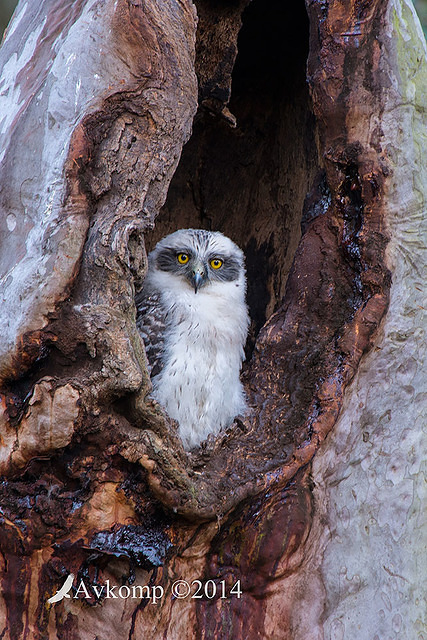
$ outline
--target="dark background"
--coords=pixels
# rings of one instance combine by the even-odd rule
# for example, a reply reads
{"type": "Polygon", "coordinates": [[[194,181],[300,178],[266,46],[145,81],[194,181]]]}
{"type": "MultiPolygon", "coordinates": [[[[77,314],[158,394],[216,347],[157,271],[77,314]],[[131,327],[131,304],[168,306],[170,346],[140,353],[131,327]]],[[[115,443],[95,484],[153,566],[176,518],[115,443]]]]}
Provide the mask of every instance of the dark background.
{"type": "Polygon", "coordinates": [[[0,0],[0,38],[3,38],[3,33],[8,23],[16,5],[17,5],[17,0],[0,0]]]}

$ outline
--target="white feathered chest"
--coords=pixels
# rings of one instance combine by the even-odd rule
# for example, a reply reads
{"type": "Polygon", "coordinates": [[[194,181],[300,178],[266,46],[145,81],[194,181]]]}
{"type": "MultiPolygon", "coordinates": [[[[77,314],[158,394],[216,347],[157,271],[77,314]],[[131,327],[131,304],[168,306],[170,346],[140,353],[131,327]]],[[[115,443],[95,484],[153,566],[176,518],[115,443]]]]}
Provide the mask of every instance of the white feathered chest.
{"type": "Polygon", "coordinates": [[[245,275],[242,252],[229,239],[218,233],[195,230],[181,230],[162,240],[149,257],[149,269],[143,291],[137,300],[139,313],[138,324],[145,343],[149,360],[152,367],[153,396],[179,424],[179,432],[185,447],[189,449],[199,444],[211,433],[215,433],[232,423],[235,416],[245,411],[244,392],[239,378],[249,321],[245,298],[245,275]]]}

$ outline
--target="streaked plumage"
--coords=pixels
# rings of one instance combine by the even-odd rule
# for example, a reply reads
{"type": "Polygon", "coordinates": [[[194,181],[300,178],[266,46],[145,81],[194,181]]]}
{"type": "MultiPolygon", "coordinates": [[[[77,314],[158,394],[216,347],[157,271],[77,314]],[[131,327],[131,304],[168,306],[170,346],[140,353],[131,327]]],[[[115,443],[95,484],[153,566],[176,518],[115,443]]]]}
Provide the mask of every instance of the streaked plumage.
{"type": "Polygon", "coordinates": [[[199,444],[210,434],[230,425],[235,416],[245,411],[244,392],[239,378],[249,322],[245,299],[246,283],[243,253],[231,240],[218,232],[188,229],[178,231],[162,239],[150,254],[148,271],[143,289],[136,299],[138,312],[137,323],[145,344],[148,359],[150,364],[153,387],[152,395],[179,424],[179,433],[185,448],[190,449],[199,444]]]}

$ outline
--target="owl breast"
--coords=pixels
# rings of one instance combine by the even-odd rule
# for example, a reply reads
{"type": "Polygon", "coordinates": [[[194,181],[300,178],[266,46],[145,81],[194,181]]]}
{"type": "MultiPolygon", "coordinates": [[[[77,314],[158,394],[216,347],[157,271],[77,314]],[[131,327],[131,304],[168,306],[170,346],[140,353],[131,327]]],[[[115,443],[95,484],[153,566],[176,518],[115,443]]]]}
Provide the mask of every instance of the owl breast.
{"type": "Polygon", "coordinates": [[[243,388],[239,379],[248,324],[247,311],[242,295],[234,284],[229,286],[231,296],[225,296],[224,285],[220,286],[220,295],[216,295],[215,287],[197,294],[185,291],[178,301],[171,304],[166,294],[163,301],[167,320],[164,336],[163,367],[161,373],[153,378],[153,396],[179,424],[179,433],[185,448],[190,449],[198,445],[211,433],[215,434],[230,425],[236,415],[244,413],[246,406],[243,388]]]}

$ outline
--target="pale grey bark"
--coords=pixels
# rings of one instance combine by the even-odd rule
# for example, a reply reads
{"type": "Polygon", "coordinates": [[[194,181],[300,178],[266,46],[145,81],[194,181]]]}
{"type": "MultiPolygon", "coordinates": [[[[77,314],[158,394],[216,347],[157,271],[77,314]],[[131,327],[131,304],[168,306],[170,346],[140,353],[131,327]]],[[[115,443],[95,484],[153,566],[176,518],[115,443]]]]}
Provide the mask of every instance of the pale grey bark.
{"type": "Polygon", "coordinates": [[[387,91],[386,108],[380,119],[386,142],[384,149],[392,165],[393,173],[388,182],[389,231],[391,238],[387,253],[392,282],[390,306],[384,324],[373,349],[363,361],[353,382],[348,389],[341,418],[315,458],[312,472],[315,485],[315,514],[305,567],[294,585],[302,594],[294,615],[294,640],[421,640],[426,637],[425,601],[426,495],[424,469],[426,454],[427,397],[426,390],[427,371],[426,264],[427,229],[427,65],[425,41],[411,2],[407,0],[393,0],[389,12],[389,55],[398,57],[398,71],[387,91]]]}
{"type": "MultiPolygon", "coordinates": [[[[162,43],[151,41],[149,29],[141,43],[132,42],[132,34],[122,33],[116,28],[121,15],[126,12],[125,5],[97,1],[58,3],[51,1],[33,3],[28,0],[20,3],[1,48],[0,121],[0,208],[1,212],[0,261],[0,321],[2,329],[0,348],[0,376],[9,377],[22,347],[21,340],[47,326],[49,316],[66,297],[77,271],[88,229],[91,210],[83,194],[70,193],[70,174],[91,162],[90,150],[85,149],[84,130],[78,128],[87,118],[100,112],[100,120],[109,101],[121,91],[141,95],[147,113],[139,113],[140,121],[152,117],[160,126],[147,151],[147,157],[135,164],[132,178],[139,181],[139,187],[128,200],[118,204],[118,219],[124,219],[130,208],[144,225],[157,211],[167,193],[165,184],[177,163],[182,145],[189,133],[195,106],[196,83],[192,63],[194,55],[194,33],[180,31],[179,23],[166,22],[161,28],[169,39],[175,30],[181,46],[182,58],[179,62],[183,76],[192,86],[182,100],[176,95],[176,144],[163,147],[160,114],[165,118],[168,107],[167,79],[163,78],[163,88],[156,77],[157,67],[162,65],[162,57],[157,49],[162,43]],[[155,76],[144,85],[138,73],[145,74],[155,76]],[[78,147],[74,158],[70,141],[78,147]],[[142,54],[137,46],[146,47],[142,54]]],[[[158,26],[167,14],[161,4],[151,3],[149,14],[153,24],[158,26]]],[[[121,143],[120,135],[129,123],[122,112],[114,125],[117,129],[117,153],[121,143]]],[[[195,21],[192,7],[185,2],[178,19],[195,21]]],[[[97,196],[111,188],[111,184],[90,184],[97,196]]],[[[139,226],[135,221],[126,232],[131,233],[139,226]]],[[[117,236],[115,252],[119,253],[120,240],[117,236]]]]}

